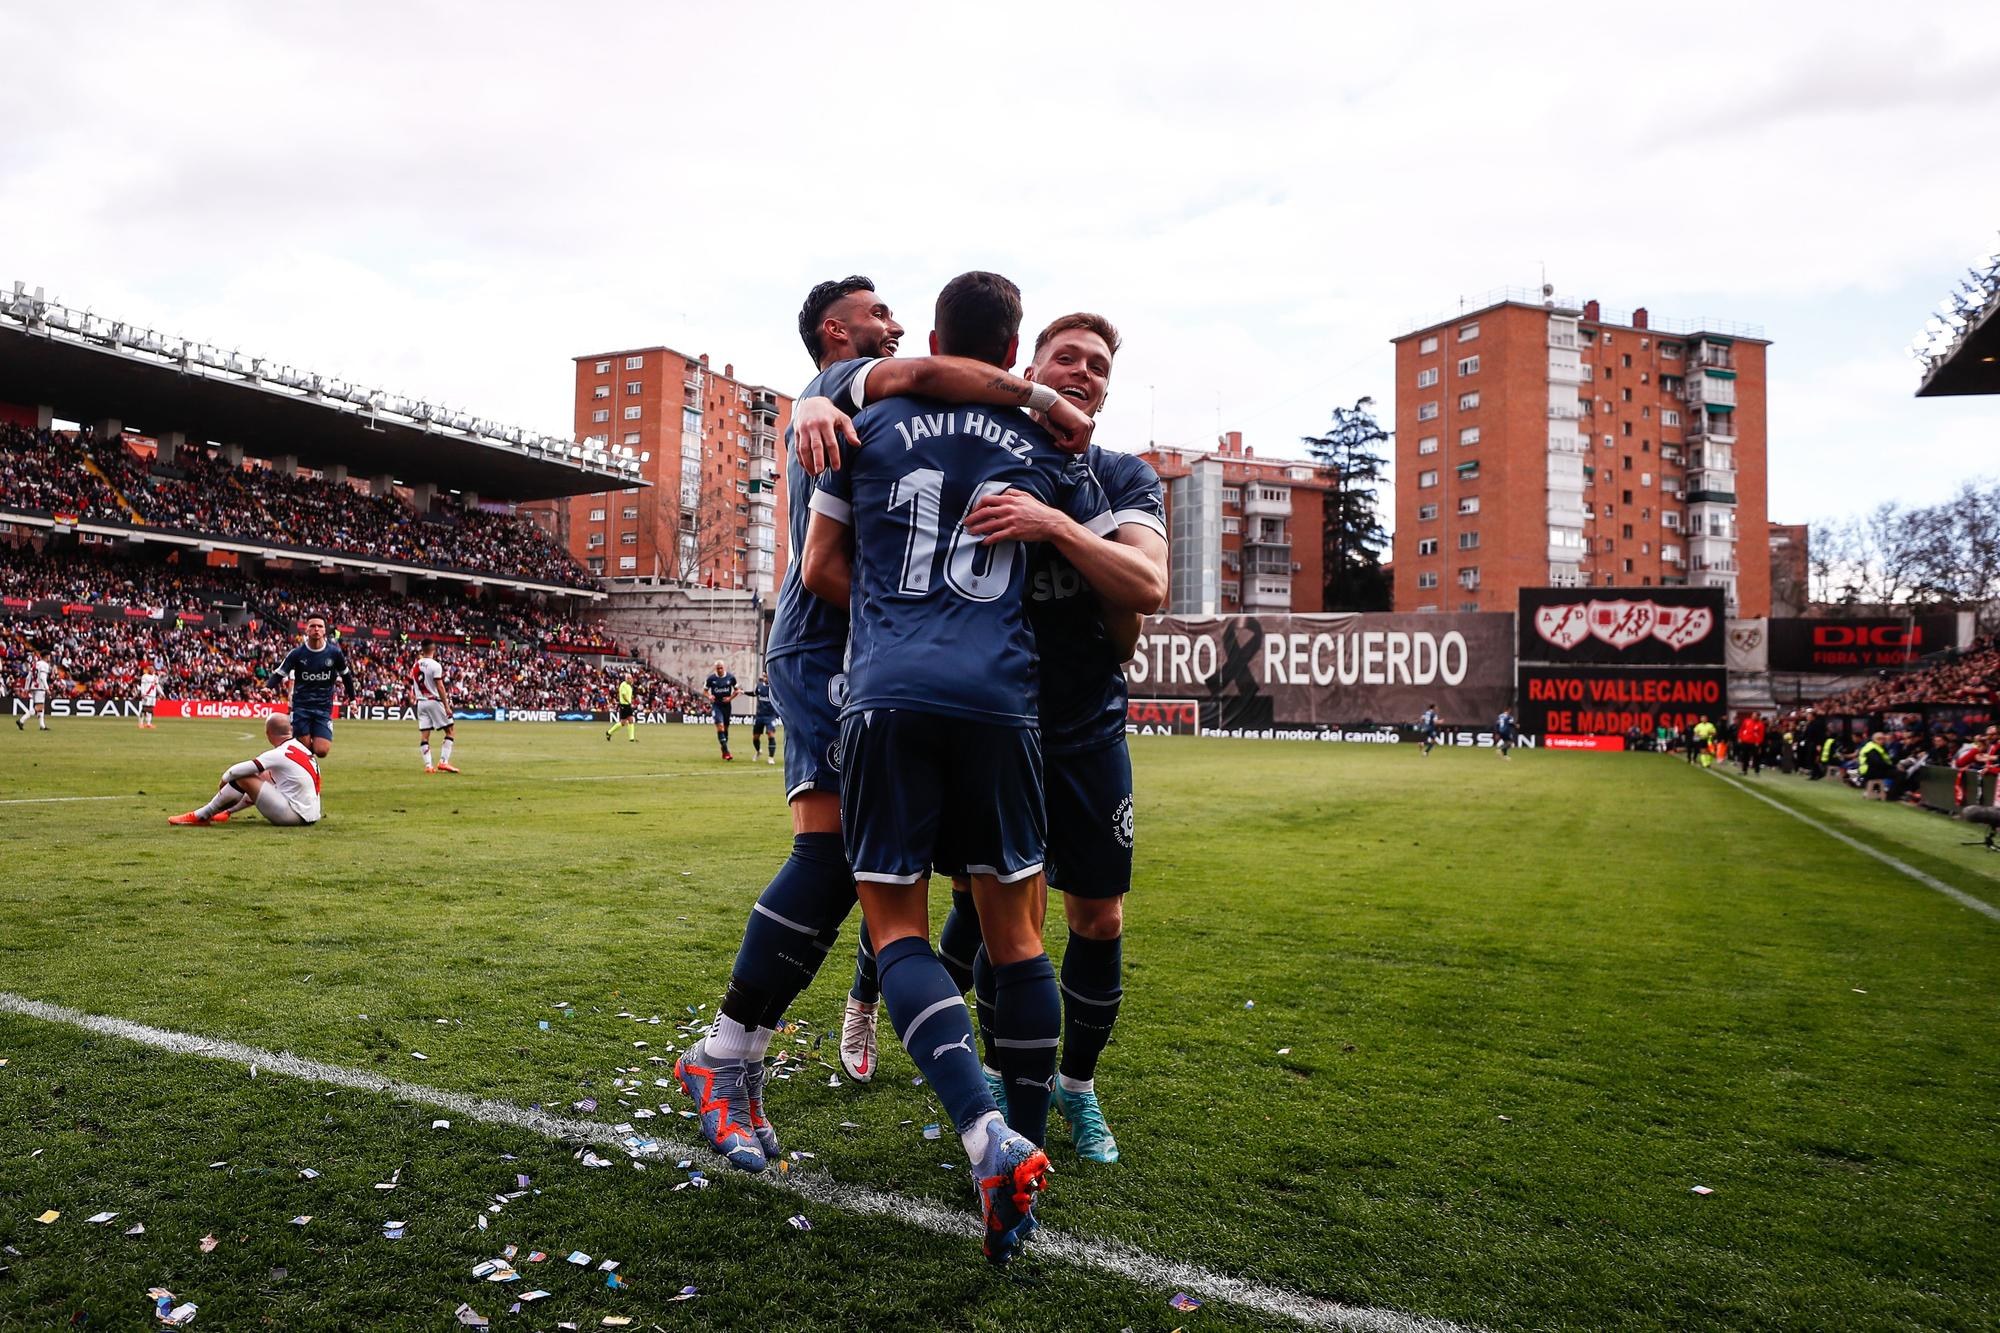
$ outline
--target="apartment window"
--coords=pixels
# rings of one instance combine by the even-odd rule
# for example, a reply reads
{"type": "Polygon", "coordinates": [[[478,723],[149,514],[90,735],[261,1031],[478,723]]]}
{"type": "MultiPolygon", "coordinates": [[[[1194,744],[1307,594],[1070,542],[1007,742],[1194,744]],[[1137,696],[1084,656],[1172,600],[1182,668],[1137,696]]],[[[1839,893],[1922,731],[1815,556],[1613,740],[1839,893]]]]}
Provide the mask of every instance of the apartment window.
{"type": "Polygon", "coordinates": [[[1231,487],[1225,487],[1222,491],[1222,503],[1232,505],[1240,503],[1241,495],[1239,488],[1231,487]]]}
{"type": "Polygon", "coordinates": [[[642,407],[637,405],[625,407],[623,414],[623,418],[628,421],[641,419],[642,413],[642,407]]]}
{"type": "Polygon", "coordinates": [[[1629,387],[1621,389],[1621,401],[1628,403],[1632,401],[1632,391],[1629,387]]]}
{"type": "Polygon", "coordinates": [[[1611,552],[1614,548],[1614,542],[1612,538],[1607,537],[1602,539],[1602,548],[1605,553],[1611,552]]]}
{"type": "Polygon", "coordinates": [[[1662,516],[1662,526],[1669,530],[1680,531],[1681,517],[1679,512],[1674,510],[1666,510],[1662,516]]]}
{"type": "Polygon", "coordinates": [[[1468,341],[1476,340],[1479,336],[1479,324],[1475,322],[1459,327],[1457,334],[1457,341],[1461,343],[1468,341]]]}
{"type": "Polygon", "coordinates": [[[602,508],[590,509],[590,522],[602,522],[605,518],[606,510],[602,508]]]}
{"type": "Polygon", "coordinates": [[[1622,368],[1631,368],[1632,364],[1631,354],[1622,354],[1620,359],[1622,368]]]}
{"type": "Polygon", "coordinates": [[[1480,509],[1480,499],[1476,496],[1466,496],[1458,498],[1457,507],[1457,512],[1462,515],[1478,513],[1480,509]]]}
{"type": "Polygon", "coordinates": [[[1606,502],[1602,507],[1602,517],[1607,519],[1612,518],[1614,513],[1613,506],[1606,502]]]}
{"type": "Polygon", "coordinates": [[[1225,534],[1240,532],[1241,524],[1240,519],[1234,516],[1224,516],[1222,523],[1222,529],[1225,534]]]}
{"type": "Polygon", "coordinates": [[[1461,481],[1477,480],[1480,474],[1477,462],[1457,465],[1456,470],[1461,481]]]}
{"type": "Polygon", "coordinates": [[[1417,416],[1418,421],[1422,422],[1436,419],[1439,414],[1439,404],[1434,401],[1420,404],[1417,416]]]}
{"type": "Polygon", "coordinates": [[[1612,436],[1607,434],[1602,437],[1602,447],[1606,448],[1610,448],[1614,447],[1612,436]]]}
{"type": "Polygon", "coordinates": [[[1613,376],[1613,369],[1608,365],[1603,368],[1603,379],[1608,380],[1613,376]]]}
{"type": "Polygon", "coordinates": [[[1417,546],[1417,556],[1430,556],[1438,553],[1439,543],[1435,538],[1419,539],[1417,546]]]}
{"type": "Polygon", "coordinates": [[[1641,551],[1642,555],[1650,555],[1650,542],[1641,542],[1641,551]]]}
{"type": "Polygon", "coordinates": [[[628,356],[624,362],[624,368],[628,370],[642,369],[644,365],[644,356],[628,356]]]}
{"type": "Polygon", "coordinates": [[[592,395],[593,399],[602,399],[609,396],[609,384],[599,384],[594,387],[592,395]]]}
{"type": "Polygon", "coordinates": [[[1479,533],[1475,530],[1461,531],[1458,535],[1458,548],[1462,550],[1476,549],[1480,544],[1479,533]]]}
{"type": "Polygon", "coordinates": [[[1623,524],[1621,530],[1621,536],[1626,540],[1632,539],[1634,535],[1633,526],[1630,524],[1623,524]]]}
{"type": "Polygon", "coordinates": [[[618,563],[618,568],[622,571],[631,571],[636,570],[637,561],[635,556],[620,556],[618,563]]]}
{"type": "Polygon", "coordinates": [[[1681,424],[1680,415],[1677,410],[1669,409],[1663,409],[1661,420],[1662,426],[1676,427],[1681,424]]]}
{"type": "Polygon", "coordinates": [[[1652,474],[1649,472],[1641,472],[1641,486],[1650,486],[1652,483],[1652,474]]]}
{"type": "Polygon", "coordinates": [[[1420,389],[1432,387],[1438,383],[1439,371],[1436,367],[1419,370],[1416,381],[1416,387],[1420,389]]]}
{"type": "Polygon", "coordinates": [[[1475,589],[1480,586],[1479,567],[1461,567],[1458,572],[1458,584],[1467,589],[1475,589]]]}
{"type": "Polygon", "coordinates": [[[591,419],[593,423],[600,423],[608,421],[609,415],[608,409],[598,409],[593,411],[591,419]]]}
{"type": "Polygon", "coordinates": [[[625,383],[625,392],[626,396],[640,396],[642,385],[642,381],[629,381],[625,383]]]}
{"type": "Polygon", "coordinates": [[[592,573],[600,574],[604,572],[605,568],[605,560],[601,557],[592,557],[587,560],[588,567],[592,573]]]}
{"type": "Polygon", "coordinates": [[[636,532],[627,532],[620,535],[621,545],[628,546],[636,546],[638,541],[636,532]]]}
{"type": "Polygon", "coordinates": [[[1621,425],[1621,434],[1625,437],[1631,437],[1633,432],[1632,427],[1632,423],[1624,421],[1621,425]]]}
{"type": "Polygon", "coordinates": [[[1459,410],[1464,411],[1476,409],[1479,405],[1480,397],[1479,393],[1475,391],[1461,395],[1458,401],[1459,410]]]}
{"type": "Polygon", "coordinates": [[[604,535],[601,533],[591,533],[587,539],[587,548],[592,549],[601,548],[604,544],[604,535]]]}
{"type": "Polygon", "coordinates": [[[1624,454],[1621,458],[1621,470],[1629,472],[1633,470],[1633,456],[1624,454]]]}
{"type": "Polygon", "coordinates": [[[622,517],[626,519],[637,519],[639,513],[637,505],[625,506],[622,510],[622,517]]]}
{"type": "Polygon", "coordinates": [[[1428,455],[1438,452],[1439,440],[1437,436],[1429,436],[1420,438],[1418,445],[1418,451],[1420,455],[1428,455]]]}
{"type": "Polygon", "coordinates": [[[1437,336],[1431,335],[1423,338],[1420,343],[1420,354],[1429,354],[1437,351],[1439,343],[1437,336]]]}
{"type": "Polygon", "coordinates": [[[1480,428],[1476,426],[1463,428],[1460,432],[1459,441],[1461,446],[1476,445],[1480,440],[1480,428]]]}
{"type": "Polygon", "coordinates": [[[1478,356],[1470,356],[1459,360],[1457,364],[1457,373],[1461,376],[1470,376],[1478,373],[1480,366],[1480,360],[1478,356]]]}
{"type": "Polygon", "coordinates": [[[1633,503],[1633,492],[1627,488],[1621,492],[1621,497],[1622,503],[1629,505],[1633,503]]]}
{"type": "Polygon", "coordinates": [[[1634,572],[1633,567],[1633,561],[1629,558],[1622,559],[1622,572],[1626,574],[1630,574],[1634,572]]]}
{"type": "Polygon", "coordinates": [[[1437,519],[1439,510],[1436,504],[1419,505],[1418,516],[1419,521],[1430,521],[1437,519]]]}
{"type": "Polygon", "coordinates": [[[608,360],[600,360],[595,363],[594,372],[598,374],[605,374],[610,372],[612,363],[608,360]]]}
{"type": "Polygon", "coordinates": [[[1420,471],[1418,482],[1420,488],[1428,488],[1435,487],[1438,483],[1438,472],[1433,470],[1420,471]]]}
{"type": "Polygon", "coordinates": [[[1421,589],[1433,589],[1439,586],[1439,577],[1436,571],[1419,571],[1417,586],[1421,589]]]}
{"type": "Polygon", "coordinates": [[[623,436],[622,443],[629,446],[641,443],[642,436],[640,432],[632,431],[634,432],[626,432],[623,436]]]}

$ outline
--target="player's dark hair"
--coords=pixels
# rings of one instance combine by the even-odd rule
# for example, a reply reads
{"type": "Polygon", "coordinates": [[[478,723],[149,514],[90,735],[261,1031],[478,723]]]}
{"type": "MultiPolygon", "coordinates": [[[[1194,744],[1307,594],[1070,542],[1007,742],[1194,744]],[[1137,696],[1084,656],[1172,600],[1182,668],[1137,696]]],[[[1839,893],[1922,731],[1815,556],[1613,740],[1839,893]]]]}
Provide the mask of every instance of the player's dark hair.
{"type": "Polygon", "coordinates": [[[998,366],[1005,361],[1008,346],[1018,335],[1022,314],[1020,290],[1013,282],[998,274],[984,271],[969,271],[951,280],[939,294],[933,320],[940,354],[967,357],[998,366]]]}
{"type": "Polygon", "coordinates": [[[819,365],[826,353],[820,327],[827,311],[835,302],[857,291],[876,291],[875,285],[870,278],[860,275],[852,275],[847,278],[822,282],[813,287],[806,298],[799,315],[799,333],[815,365],[819,365]]]}

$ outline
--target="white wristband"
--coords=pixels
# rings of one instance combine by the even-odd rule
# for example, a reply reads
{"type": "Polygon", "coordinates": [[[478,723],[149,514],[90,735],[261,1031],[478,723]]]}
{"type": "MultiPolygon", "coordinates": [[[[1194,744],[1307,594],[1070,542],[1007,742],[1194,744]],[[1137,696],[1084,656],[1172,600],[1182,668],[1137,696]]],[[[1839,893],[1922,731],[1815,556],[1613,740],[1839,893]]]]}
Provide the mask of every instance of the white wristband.
{"type": "Polygon", "coordinates": [[[1030,410],[1046,415],[1059,399],[1060,395],[1051,387],[1040,383],[1032,383],[1025,405],[1030,410]]]}

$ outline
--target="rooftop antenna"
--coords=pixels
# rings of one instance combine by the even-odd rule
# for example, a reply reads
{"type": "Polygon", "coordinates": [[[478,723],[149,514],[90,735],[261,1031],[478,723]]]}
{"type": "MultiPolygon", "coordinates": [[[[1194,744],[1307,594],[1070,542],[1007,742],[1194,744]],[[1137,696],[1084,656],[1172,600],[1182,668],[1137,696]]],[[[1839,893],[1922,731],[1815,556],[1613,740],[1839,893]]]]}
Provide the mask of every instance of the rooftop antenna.
{"type": "Polygon", "coordinates": [[[1156,386],[1149,384],[1149,446],[1156,446],[1157,440],[1157,421],[1156,386]]]}

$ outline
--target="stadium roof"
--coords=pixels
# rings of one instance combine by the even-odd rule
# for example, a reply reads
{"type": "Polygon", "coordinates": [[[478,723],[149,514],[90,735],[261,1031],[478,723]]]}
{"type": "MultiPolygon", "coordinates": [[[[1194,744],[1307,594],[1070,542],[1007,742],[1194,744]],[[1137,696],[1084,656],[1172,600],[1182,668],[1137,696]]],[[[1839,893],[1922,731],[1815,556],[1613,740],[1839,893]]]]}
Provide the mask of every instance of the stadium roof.
{"type": "Polygon", "coordinates": [[[513,502],[647,485],[632,454],[514,429],[445,409],[108,320],[28,297],[17,282],[12,300],[0,295],[0,401],[49,406],[62,418],[86,422],[110,418],[150,435],[180,430],[192,439],[238,444],[252,457],[291,455],[315,470],[342,463],[358,476],[388,473],[404,484],[423,483],[513,502]]]}
{"type": "Polygon", "coordinates": [[[1993,251],[1975,260],[1964,278],[1959,279],[1910,350],[1924,362],[1925,370],[1916,397],[2000,394],[2000,251],[1993,251]]]}

